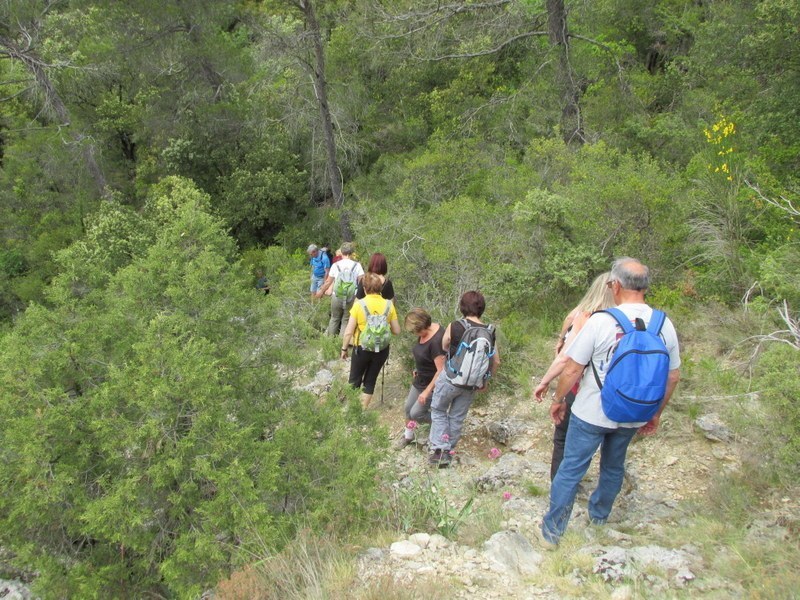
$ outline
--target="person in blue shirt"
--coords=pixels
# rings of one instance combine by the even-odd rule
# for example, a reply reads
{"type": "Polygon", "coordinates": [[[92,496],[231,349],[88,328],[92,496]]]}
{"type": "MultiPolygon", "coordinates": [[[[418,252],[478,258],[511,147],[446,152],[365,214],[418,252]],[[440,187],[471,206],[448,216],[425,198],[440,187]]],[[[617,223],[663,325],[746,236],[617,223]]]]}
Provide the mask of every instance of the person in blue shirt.
{"type": "Polygon", "coordinates": [[[310,264],[312,268],[311,279],[310,292],[313,299],[326,280],[331,266],[330,260],[327,254],[321,251],[314,243],[308,246],[307,252],[310,257],[310,264]]]}

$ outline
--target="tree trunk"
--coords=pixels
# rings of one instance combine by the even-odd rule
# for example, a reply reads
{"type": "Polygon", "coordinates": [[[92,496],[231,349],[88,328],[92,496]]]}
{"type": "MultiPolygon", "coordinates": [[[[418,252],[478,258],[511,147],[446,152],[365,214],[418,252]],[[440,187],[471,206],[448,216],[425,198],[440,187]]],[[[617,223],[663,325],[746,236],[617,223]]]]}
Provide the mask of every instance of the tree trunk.
{"type": "MultiPolygon", "coordinates": [[[[300,0],[298,4],[302,11],[311,36],[314,49],[315,63],[311,73],[316,97],[319,108],[326,152],[327,172],[334,206],[338,209],[342,209],[344,204],[342,174],[338,164],[333,124],[327,97],[327,83],[325,75],[325,61],[322,37],[313,4],[310,0],[300,0]]],[[[350,230],[349,219],[343,211],[340,220],[340,228],[343,241],[352,241],[352,234],[350,230]]]]}
{"type": "Polygon", "coordinates": [[[557,48],[559,54],[558,71],[558,83],[562,93],[562,114],[561,121],[562,137],[566,143],[575,143],[580,144],[584,142],[584,135],[580,103],[582,91],[570,61],[569,44],[569,37],[567,25],[567,12],[563,0],[547,0],[546,4],[548,16],[548,23],[549,37],[551,44],[557,48]]]}

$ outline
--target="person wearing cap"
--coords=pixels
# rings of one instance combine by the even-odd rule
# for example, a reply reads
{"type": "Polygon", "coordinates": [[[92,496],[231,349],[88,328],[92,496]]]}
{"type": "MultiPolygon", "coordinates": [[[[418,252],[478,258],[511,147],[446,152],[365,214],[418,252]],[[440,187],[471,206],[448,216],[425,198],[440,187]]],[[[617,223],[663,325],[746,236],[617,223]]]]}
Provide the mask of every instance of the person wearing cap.
{"type": "Polygon", "coordinates": [[[307,250],[307,252],[310,257],[310,264],[312,268],[310,291],[312,298],[316,297],[316,293],[324,283],[331,266],[330,260],[327,255],[319,250],[318,246],[314,244],[310,244],[307,250]]]}
{"type": "Polygon", "coordinates": [[[346,326],[350,311],[355,299],[356,286],[361,280],[364,275],[364,270],[361,264],[352,259],[354,248],[351,243],[345,242],[340,249],[342,258],[333,264],[324,283],[316,293],[316,298],[321,298],[328,289],[333,289],[331,301],[331,316],[326,333],[333,336],[339,335],[346,326]],[[347,281],[353,282],[352,293],[348,294],[337,294],[335,282],[340,277],[347,281]]]}

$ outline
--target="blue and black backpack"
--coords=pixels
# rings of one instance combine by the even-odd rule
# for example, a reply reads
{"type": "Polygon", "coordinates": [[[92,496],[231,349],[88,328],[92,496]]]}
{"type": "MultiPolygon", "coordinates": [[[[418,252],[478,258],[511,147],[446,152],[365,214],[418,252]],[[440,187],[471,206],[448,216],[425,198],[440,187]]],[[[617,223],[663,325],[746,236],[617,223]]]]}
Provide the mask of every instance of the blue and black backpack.
{"type": "Polygon", "coordinates": [[[616,307],[601,311],[610,314],[617,322],[624,333],[610,360],[604,383],[601,383],[597,370],[592,362],[592,367],[597,384],[601,391],[602,407],[603,411],[608,418],[618,423],[645,422],[654,417],[665,395],[670,362],[668,351],[660,335],[666,316],[663,312],[654,309],[648,326],[640,319],[636,318],[636,327],[632,326],[627,316],[616,307]]]}

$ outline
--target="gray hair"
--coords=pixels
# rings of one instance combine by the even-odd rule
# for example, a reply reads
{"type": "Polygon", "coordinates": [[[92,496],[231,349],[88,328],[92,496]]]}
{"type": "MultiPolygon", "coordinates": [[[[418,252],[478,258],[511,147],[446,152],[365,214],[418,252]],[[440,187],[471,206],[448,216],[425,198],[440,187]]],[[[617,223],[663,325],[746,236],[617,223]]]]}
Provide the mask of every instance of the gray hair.
{"type": "Polygon", "coordinates": [[[636,259],[628,257],[622,257],[615,260],[612,266],[611,273],[612,279],[617,280],[623,289],[639,291],[644,291],[648,289],[650,284],[649,277],[649,268],[636,259]]]}

